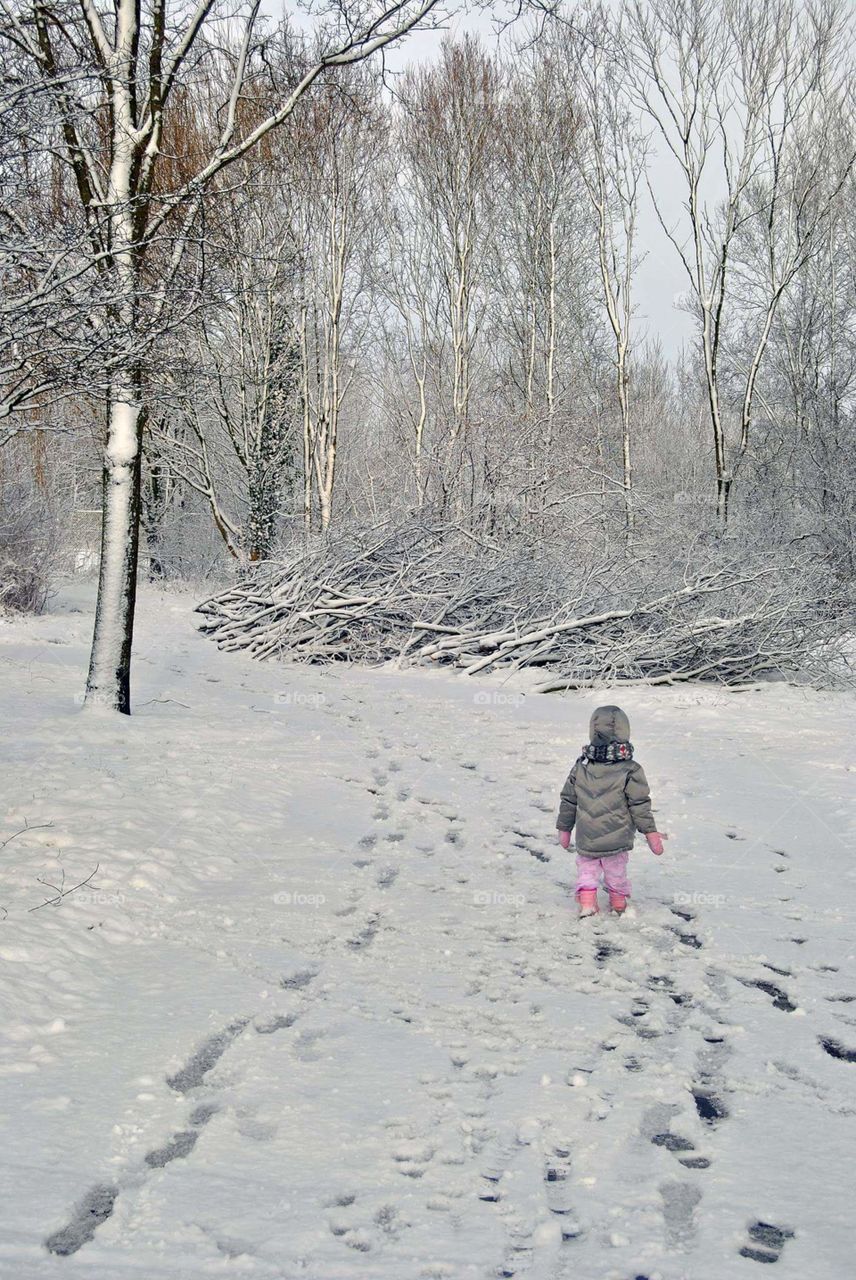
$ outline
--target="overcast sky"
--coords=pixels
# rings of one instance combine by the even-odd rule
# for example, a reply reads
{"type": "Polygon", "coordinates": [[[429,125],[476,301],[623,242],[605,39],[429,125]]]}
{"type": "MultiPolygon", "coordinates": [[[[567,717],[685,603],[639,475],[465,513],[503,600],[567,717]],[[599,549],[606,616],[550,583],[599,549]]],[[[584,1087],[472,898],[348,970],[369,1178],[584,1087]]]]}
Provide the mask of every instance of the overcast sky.
{"type": "MultiPolygon", "coordinates": [[[[635,287],[637,322],[650,339],[658,339],[667,358],[673,358],[692,335],[692,320],[676,306],[677,297],[687,289],[687,280],[674,249],[662,231],[648,196],[645,191],[639,217],[638,248],[642,258],[637,271],[635,287]]],[[[477,33],[489,51],[498,49],[497,17],[508,10],[502,0],[497,0],[492,6],[469,11],[459,10],[442,31],[417,31],[386,54],[387,65],[394,71],[401,70],[411,61],[429,61],[436,56],[441,41],[447,33],[477,33]]],[[[665,157],[655,153],[650,161],[650,175],[661,208],[668,219],[679,218],[682,197],[673,168],[665,157]]],[[[298,16],[293,3],[263,0],[263,8],[273,16],[285,9],[293,20],[298,16]]]]}

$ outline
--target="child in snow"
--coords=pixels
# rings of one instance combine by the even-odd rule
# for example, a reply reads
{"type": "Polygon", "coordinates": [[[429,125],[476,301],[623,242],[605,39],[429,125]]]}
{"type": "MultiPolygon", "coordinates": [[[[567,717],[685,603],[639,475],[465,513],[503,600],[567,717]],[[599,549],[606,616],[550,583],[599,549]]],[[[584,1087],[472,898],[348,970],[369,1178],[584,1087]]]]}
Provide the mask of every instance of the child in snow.
{"type": "Polygon", "coordinates": [[[633,760],[633,747],[629,740],[630,728],[627,715],[617,706],[606,706],[595,709],[590,722],[590,741],[572,768],[561,792],[561,802],[556,825],[562,847],[568,849],[572,830],[576,827],[577,893],[580,917],[598,913],[597,892],[602,873],[608,893],[611,908],[618,913],[625,911],[631,888],[627,875],[627,864],[637,831],[645,835],[651,851],[658,856],[663,853],[663,837],[656,829],[647,779],[641,766],[633,760]]]}

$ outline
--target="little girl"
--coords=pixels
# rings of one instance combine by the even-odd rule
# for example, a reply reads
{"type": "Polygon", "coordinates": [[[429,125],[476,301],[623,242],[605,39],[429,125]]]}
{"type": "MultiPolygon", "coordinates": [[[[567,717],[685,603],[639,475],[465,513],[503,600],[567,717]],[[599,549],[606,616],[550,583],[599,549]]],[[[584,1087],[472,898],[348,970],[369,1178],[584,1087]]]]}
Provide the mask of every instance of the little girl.
{"type": "Polygon", "coordinates": [[[595,709],[590,722],[590,740],[573,766],[561,793],[561,802],[556,824],[562,848],[569,849],[571,832],[576,824],[577,893],[580,917],[598,913],[597,894],[601,873],[609,894],[610,908],[619,914],[625,911],[631,888],[627,875],[627,864],[637,831],[645,835],[650,849],[656,855],[662,855],[664,836],[657,832],[652,809],[648,783],[642,767],[633,760],[633,747],[629,740],[630,727],[627,715],[618,706],[606,706],[595,709]]]}

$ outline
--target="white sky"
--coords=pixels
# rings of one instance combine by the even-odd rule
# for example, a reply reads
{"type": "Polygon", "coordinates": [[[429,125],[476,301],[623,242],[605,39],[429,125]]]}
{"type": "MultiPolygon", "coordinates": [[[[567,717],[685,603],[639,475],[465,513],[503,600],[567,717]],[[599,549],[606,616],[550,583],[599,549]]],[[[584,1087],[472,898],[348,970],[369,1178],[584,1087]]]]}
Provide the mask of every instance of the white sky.
{"type": "MultiPolygon", "coordinates": [[[[677,297],[687,289],[687,280],[674,249],[660,226],[646,191],[639,211],[638,250],[643,257],[638,268],[635,282],[637,322],[649,339],[659,340],[666,358],[673,358],[691,337],[693,320],[676,306],[677,297]]],[[[418,31],[386,53],[387,65],[393,70],[403,69],[409,62],[430,60],[434,57],[446,32],[479,34],[488,50],[497,48],[497,20],[510,10],[505,0],[495,0],[487,6],[473,9],[455,5],[452,0],[449,6],[456,12],[441,31],[418,31]]],[[[664,217],[678,221],[682,196],[677,184],[674,171],[666,158],[656,152],[657,140],[653,137],[650,173],[664,217]]],[[[263,0],[263,8],[273,16],[285,9],[293,20],[302,18],[292,0],[263,0]]]]}

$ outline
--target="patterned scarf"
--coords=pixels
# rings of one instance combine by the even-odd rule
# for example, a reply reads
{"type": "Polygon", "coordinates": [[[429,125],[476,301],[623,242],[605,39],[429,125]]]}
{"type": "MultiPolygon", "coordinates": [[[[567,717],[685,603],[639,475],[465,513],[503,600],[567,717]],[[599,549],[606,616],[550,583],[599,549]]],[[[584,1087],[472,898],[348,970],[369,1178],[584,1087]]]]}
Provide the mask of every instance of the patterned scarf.
{"type": "Polygon", "coordinates": [[[610,763],[632,760],[633,756],[633,748],[630,742],[614,741],[604,745],[586,744],[583,748],[583,757],[591,762],[610,763]]]}

